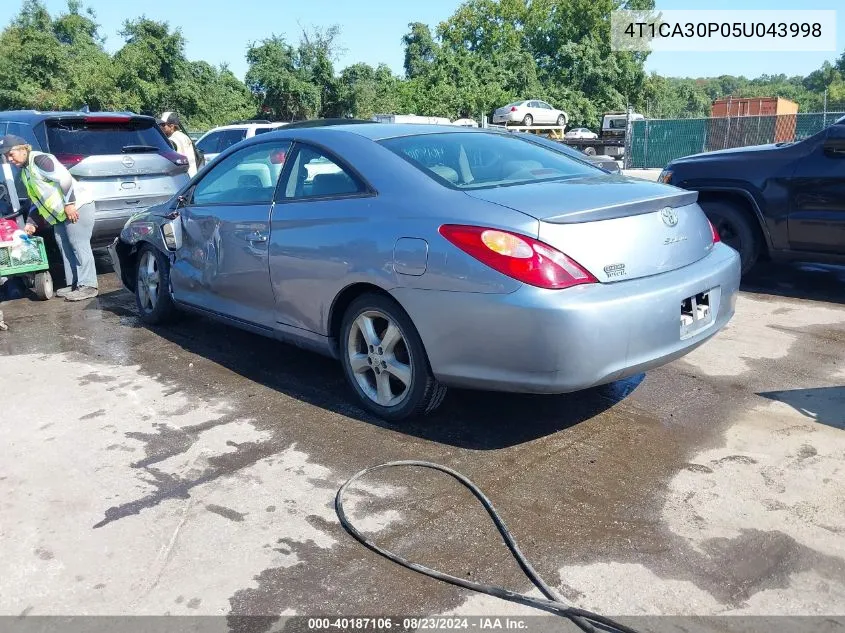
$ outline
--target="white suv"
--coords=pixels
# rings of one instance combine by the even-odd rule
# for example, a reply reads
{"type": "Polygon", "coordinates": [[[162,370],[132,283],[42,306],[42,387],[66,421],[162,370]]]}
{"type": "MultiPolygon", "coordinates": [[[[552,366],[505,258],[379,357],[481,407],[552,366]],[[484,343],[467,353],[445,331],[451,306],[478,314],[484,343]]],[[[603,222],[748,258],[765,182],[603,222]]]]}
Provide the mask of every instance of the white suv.
{"type": "Polygon", "coordinates": [[[248,138],[280,128],[287,124],[283,122],[273,123],[269,121],[251,120],[247,121],[240,121],[224,126],[213,128],[200,137],[196,142],[196,147],[203,152],[206,162],[210,163],[217,155],[236,143],[248,138]]]}

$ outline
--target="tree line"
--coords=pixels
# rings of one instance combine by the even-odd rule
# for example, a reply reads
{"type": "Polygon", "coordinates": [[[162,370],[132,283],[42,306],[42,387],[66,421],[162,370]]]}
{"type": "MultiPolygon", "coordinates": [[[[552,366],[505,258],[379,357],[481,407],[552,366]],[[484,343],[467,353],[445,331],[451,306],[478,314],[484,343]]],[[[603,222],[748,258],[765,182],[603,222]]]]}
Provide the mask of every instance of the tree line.
{"type": "Polygon", "coordinates": [[[155,114],[173,109],[182,115],[189,129],[202,130],[237,119],[258,118],[287,121],[318,117],[370,117],[377,113],[409,113],[454,118],[487,116],[496,108],[519,99],[540,98],[569,113],[571,125],[597,127],[603,112],[631,108],[657,118],[707,117],[713,100],[725,96],[781,96],[798,102],[800,112],[821,111],[826,91],[828,103],[845,104],[845,54],[805,77],[768,75],[753,79],[725,75],[717,78],[670,78],[644,72],[647,53],[610,51],[610,14],[614,9],[653,10],[655,0],[468,0],[434,30],[420,22],[411,23],[401,40],[404,47],[404,76],[396,76],[388,66],[357,63],[336,69],[340,27],[305,30],[297,43],[272,35],[249,46],[245,53],[249,68],[243,82],[226,67],[186,59],[185,39],[179,28],[143,16],[125,21],[120,34],[125,43],[113,55],[106,52],[94,11],[75,0],[68,0],[67,11],[53,17],[40,0],[28,0],[0,34],[0,109],[77,109],[86,103],[91,110],[122,111],[155,114]]]}

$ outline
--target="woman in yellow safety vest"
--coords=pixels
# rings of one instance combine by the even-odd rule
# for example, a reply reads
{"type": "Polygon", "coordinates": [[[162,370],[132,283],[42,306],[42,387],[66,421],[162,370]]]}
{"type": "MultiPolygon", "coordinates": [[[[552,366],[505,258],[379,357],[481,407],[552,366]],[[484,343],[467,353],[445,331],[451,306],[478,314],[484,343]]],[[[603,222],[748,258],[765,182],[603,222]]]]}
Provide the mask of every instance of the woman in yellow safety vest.
{"type": "MultiPolygon", "coordinates": [[[[6,155],[10,162],[21,169],[22,181],[38,215],[52,228],[63,259],[67,286],[58,290],[55,294],[71,302],[97,297],[98,289],[95,262],[90,243],[94,224],[94,202],[84,192],[66,168],[53,155],[36,151],[23,138],[13,135],[0,136],[0,154],[6,155]]],[[[30,235],[36,231],[35,217],[30,213],[24,230],[30,235]]]]}

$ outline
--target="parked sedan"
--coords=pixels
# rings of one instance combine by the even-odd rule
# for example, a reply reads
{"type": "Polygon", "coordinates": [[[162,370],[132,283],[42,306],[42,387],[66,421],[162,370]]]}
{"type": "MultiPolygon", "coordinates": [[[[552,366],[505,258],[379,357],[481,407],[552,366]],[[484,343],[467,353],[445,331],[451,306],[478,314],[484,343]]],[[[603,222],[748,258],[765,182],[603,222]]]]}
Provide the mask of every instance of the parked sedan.
{"type": "Polygon", "coordinates": [[[496,110],[493,115],[493,124],[502,123],[509,124],[518,123],[524,126],[541,125],[556,125],[564,128],[568,122],[568,115],[564,112],[554,108],[547,103],[539,100],[526,100],[512,103],[496,110]]]}
{"type": "Polygon", "coordinates": [[[192,310],[260,334],[290,342],[339,359],[354,394],[365,409],[391,421],[432,412],[442,401],[448,386],[531,393],[560,393],[584,389],[648,370],[685,355],[717,333],[732,318],[739,281],[739,257],[734,250],[722,244],[695,200],[698,194],[659,184],[613,175],[517,134],[439,126],[373,124],[284,129],[247,140],[225,151],[171,201],[131,219],[110,249],[116,272],[134,294],[142,321],[155,325],[169,319],[177,308],[192,310]]]}
{"type": "Polygon", "coordinates": [[[566,138],[573,138],[594,139],[598,138],[598,135],[587,128],[575,128],[566,132],[565,135],[566,138]]]}

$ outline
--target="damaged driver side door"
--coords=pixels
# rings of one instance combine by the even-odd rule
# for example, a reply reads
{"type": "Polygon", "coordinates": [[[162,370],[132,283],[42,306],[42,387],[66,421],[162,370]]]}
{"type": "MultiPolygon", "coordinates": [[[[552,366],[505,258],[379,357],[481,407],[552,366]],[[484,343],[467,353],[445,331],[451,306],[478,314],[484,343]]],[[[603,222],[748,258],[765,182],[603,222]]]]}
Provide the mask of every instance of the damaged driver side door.
{"type": "Polygon", "coordinates": [[[290,144],[285,141],[271,141],[250,145],[233,153],[213,166],[184,194],[180,210],[183,241],[176,254],[171,273],[173,296],[178,302],[268,330],[274,326],[274,297],[269,274],[268,251],[270,240],[270,219],[275,191],[290,144]]]}

